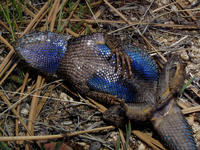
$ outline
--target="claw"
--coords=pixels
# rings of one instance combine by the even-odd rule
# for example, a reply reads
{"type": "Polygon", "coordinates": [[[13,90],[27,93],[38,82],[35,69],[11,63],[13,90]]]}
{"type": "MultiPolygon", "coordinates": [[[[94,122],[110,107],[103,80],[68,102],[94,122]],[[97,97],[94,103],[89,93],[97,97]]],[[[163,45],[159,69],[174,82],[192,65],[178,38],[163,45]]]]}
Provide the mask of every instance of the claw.
{"type": "Polygon", "coordinates": [[[115,71],[117,71],[119,66],[119,57],[120,57],[119,53],[115,51],[116,59],[116,66],[115,71]]]}
{"type": "Polygon", "coordinates": [[[132,60],[130,59],[128,55],[125,55],[125,59],[128,67],[128,74],[129,72],[128,78],[131,78],[133,74],[131,68],[131,64],[132,60]]]}
{"type": "Polygon", "coordinates": [[[128,72],[128,78],[131,78],[132,74],[131,65],[132,60],[130,58],[124,51],[115,49],[116,48],[111,49],[110,59],[115,53],[116,57],[116,66],[115,71],[117,71],[119,67],[119,62],[121,59],[121,67],[122,69],[121,72],[123,78],[125,75],[125,66],[127,66],[128,72]]]}
{"type": "Polygon", "coordinates": [[[128,78],[131,78],[132,74],[131,65],[132,60],[131,59],[125,52],[124,49],[122,49],[121,45],[116,40],[113,36],[109,35],[106,35],[105,38],[105,43],[111,50],[110,59],[115,53],[116,57],[116,66],[115,71],[117,71],[119,67],[119,62],[121,59],[121,69],[122,67],[121,74],[123,78],[125,75],[125,67],[127,64],[128,72],[128,78]]]}
{"type": "Polygon", "coordinates": [[[124,77],[125,71],[125,59],[122,53],[120,53],[121,63],[122,73],[122,77],[124,77]]]}

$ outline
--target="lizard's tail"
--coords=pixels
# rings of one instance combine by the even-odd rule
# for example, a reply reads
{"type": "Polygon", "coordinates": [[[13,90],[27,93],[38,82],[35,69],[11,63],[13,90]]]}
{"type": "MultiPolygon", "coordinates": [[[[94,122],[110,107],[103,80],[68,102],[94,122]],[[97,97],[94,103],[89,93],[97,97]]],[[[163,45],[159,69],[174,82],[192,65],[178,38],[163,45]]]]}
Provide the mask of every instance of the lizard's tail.
{"type": "Polygon", "coordinates": [[[174,100],[171,100],[164,106],[158,110],[153,114],[152,122],[155,129],[159,135],[166,144],[170,149],[171,150],[196,150],[198,149],[195,142],[191,128],[187,121],[184,117],[180,109],[177,105],[174,100]]]}

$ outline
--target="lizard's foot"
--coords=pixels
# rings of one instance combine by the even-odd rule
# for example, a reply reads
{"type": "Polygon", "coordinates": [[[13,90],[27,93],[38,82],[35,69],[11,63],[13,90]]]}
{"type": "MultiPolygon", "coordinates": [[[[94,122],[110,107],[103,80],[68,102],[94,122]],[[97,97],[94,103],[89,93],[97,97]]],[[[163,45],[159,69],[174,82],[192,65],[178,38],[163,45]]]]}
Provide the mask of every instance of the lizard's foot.
{"type": "Polygon", "coordinates": [[[115,71],[117,71],[119,67],[119,61],[121,60],[122,76],[123,78],[125,74],[125,68],[127,64],[128,74],[129,79],[132,75],[131,64],[132,61],[130,57],[129,56],[122,47],[119,40],[115,38],[115,37],[111,35],[106,34],[104,35],[105,43],[109,48],[111,51],[110,57],[111,59],[114,54],[116,55],[116,67],[115,71]]]}
{"type": "Polygon", "coordinates": [[[120,105],[115,105],[111,107],[108,110],[103,113],[103,117],[104,121],[116,126],[116,127],[120,127],[120,128],[124,127],[124,123],[125,124],[127,120],[125,115],[125,111],[122,109],[120,105]]]}
{"type": "Polygon", "coordinates": [[[125,51],[121,50],[119,49],[121,48],[111,48],[111,52],[110,57],[111,59],[114,54],[116,55],[116,66],[115,71],[117,71],[119,66],[119,61],[121,60],[122,76],[123,78],[125,74],[125,66],[127,65],[128,72],[128,76],[130,79],[132,75],[131,64],[132,60],[131,59],[126,53],[125,51]]]}

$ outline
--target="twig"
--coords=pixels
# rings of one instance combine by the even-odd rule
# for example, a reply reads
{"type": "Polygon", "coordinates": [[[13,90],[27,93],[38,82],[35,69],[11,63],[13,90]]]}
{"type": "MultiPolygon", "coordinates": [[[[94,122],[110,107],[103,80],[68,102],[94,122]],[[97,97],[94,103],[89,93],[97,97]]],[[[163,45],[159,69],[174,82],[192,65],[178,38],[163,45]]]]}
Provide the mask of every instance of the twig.
{"type": "Polygon", "coordinates": [[[44,12],[48,7],[48,5],[50,1],[51,0],[48,0],[40,10],[36,16],[35,14],[35,16],[29,24],[21,35],[20,37],[22,37],[25,33],[29,32],[35,23],[44,12]]]}
{"type": "Polygon", "coordinates": [[[150,146],[155,150],[161,150],[159,149],[166,150],[159,141],[156,140],[137,130],[133,130],[132,133],[135,135],[150,146]]]}
{"type": "Polygon", "coordinates": [[[66,137],[76,136],[79,135],[87,133],[91,133],[100,131],[105,130],[115,129],[115,127],[113,126],[107,126],[105,127],[97,128],[89,130],[79,131],[71,133],[65,134],[52,135],[40,136],[16,136],[2,137],[1,136],[0,141],[21,141],[36,140],[40,140],[55,139],[66,137]]]}

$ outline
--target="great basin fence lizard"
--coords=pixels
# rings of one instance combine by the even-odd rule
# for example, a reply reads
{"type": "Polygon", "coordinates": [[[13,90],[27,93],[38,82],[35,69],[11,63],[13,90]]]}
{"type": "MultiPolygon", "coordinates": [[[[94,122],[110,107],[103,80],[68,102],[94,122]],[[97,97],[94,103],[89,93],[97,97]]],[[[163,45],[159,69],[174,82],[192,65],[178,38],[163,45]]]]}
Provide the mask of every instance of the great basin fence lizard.
{"type": "Polygon", "coordinates": [[[119,102],[124,110],[126,118],[137,121],[138,120],[143,121],[147,120],[151,121],[155,129],[162,139],[171,150],[196,150],[197,148],[192,133],[191,129],[178,106],[173,98],[173,95],[182,84],[184,73],[184,65],[177,59],[171,59],[166,65],[160,74],[158,73],[157,66],[153,59],[146,53],[142,50],[131,46],[132,45],[117,47],[112,47],[109,40],[103,33],[96,33],[69,40],[67,36],[49,32],[35,32],[37,33],[28,34],[24,36],[16,42],[15,49],[25,61],[33,67],[47,73],[56,73],[59,77],[64,79],[71,83],[76,90],[81,94],[108,103],[119,102]],[[118,52],[120,52],[121,61],[118,60],[118,52]],[[178,79],[178,82],[173,82],[178,79]]]}

